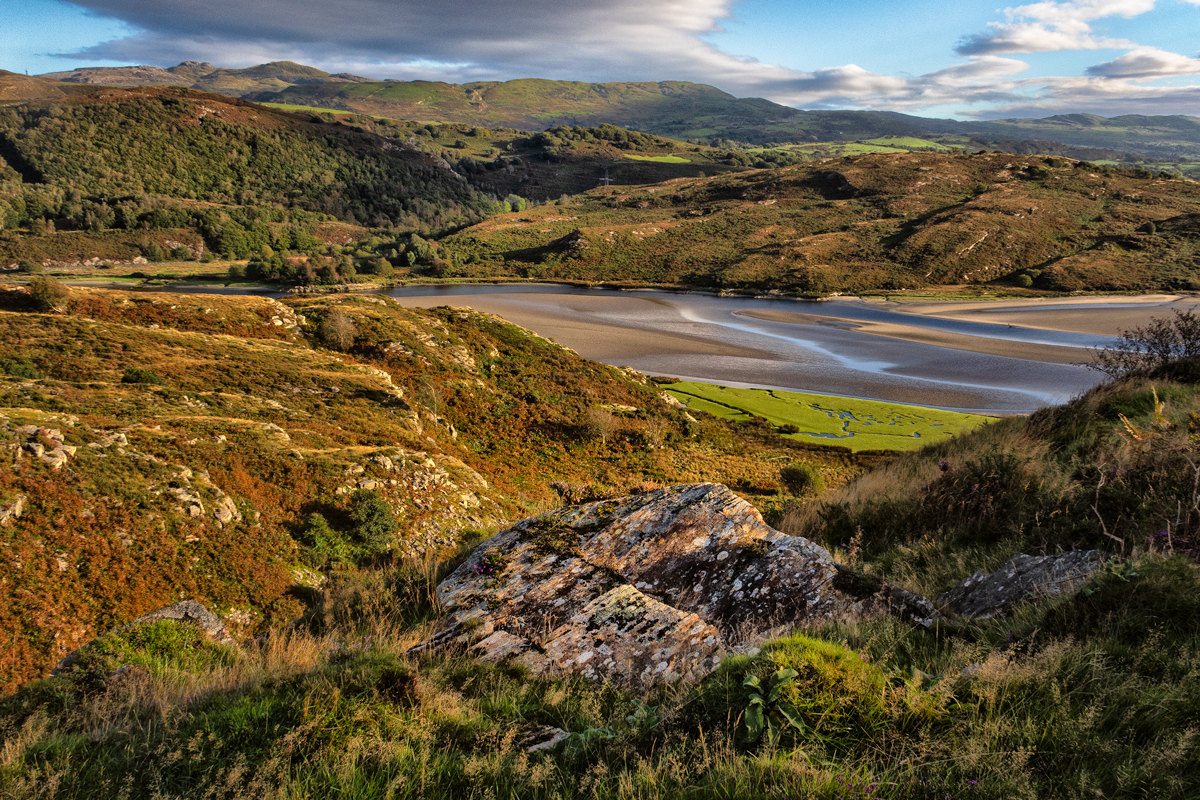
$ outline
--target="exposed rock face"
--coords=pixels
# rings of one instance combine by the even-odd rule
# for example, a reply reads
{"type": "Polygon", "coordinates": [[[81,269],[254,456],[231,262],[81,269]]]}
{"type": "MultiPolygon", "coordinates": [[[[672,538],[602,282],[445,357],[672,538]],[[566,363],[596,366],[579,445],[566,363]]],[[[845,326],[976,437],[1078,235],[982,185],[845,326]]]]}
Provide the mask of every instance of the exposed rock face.
{"type": "MultiPolygon", "coordinates": [[[[221,619],[196,600],[185,600],[146,614],[119,628],[115,629],[114,633],[124,631],[134,627],[150,624],[162,620],[171,620],[196,625],[213,642],[232,646],[237,644],[230,635],[221,619]]],[[[90,643],[63,658],[51,673],[56,675],[72,666],[81,651],[89,646],[90,643]]]]}
{"type": "Polygon", "coordinates": [[[1104,556],[1097,551],[1073,551],[1059,555],[1039,557],[1016,553],[999,571],[991,573],[977,572],[938,598],[938,603],[963,617],[987,619],[1004,614],[1016,603],[1041,596],[1052,596],[1074,590],[1103,565],[1104,556]]]}
{"type": "Polygon", "coordinates": [[[848,572],[822,548],[802,538],[787,536],[766,526],[756,509],[718,483],[676,486],[632,497],[573,507],[523,521],[482,544],[437,590],[448,612],[436,634],[423,647],[455,642],[474,643],[473,649],[489,661],[514,657],[536,673],[563,670],[610,682],[638,685],[707,675],[736,638],[752,636],[780,625],[860,613],[896,612],[920,625],[931,626],[937,615],[929,601],[848,572]]]}

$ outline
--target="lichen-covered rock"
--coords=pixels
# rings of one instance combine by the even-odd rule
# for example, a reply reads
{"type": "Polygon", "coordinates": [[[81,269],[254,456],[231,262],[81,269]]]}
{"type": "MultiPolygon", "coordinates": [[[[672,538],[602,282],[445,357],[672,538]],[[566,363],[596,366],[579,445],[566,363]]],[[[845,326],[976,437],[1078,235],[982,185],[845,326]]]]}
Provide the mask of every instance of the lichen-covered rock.
{"type": "Polygon", "coordinates": [[[928,628],[938,617],[929,601],[854,572],[836,563],[827,551],[803,538],[787,536],[766,526],[757,510],[720,484],[698,484],[672,487],[630,497],[573,507],[522,521],[485,542],[437,588],[447,613],[425,647],[459,642],[488,660],[515,658],[535,672],[571,671],[599,680],[635,685],[703,676],[713,669],[732,641],[790,624],[847,615],[890,612],[928,628]]]}
{"type": "Polygon", "coordinates": [[[1014,555],[1001,569],[991,573],[978,572],[961,582],[949,591],[939,596],[938,603],[962,617],[986,619],[1005,614],[1012,606],[1024,600],[1057,595],[1074,590],[1103,565],[1104,556],[1097,551],[1071,551],[1060,555],[1044,556],[1014,555]]]}

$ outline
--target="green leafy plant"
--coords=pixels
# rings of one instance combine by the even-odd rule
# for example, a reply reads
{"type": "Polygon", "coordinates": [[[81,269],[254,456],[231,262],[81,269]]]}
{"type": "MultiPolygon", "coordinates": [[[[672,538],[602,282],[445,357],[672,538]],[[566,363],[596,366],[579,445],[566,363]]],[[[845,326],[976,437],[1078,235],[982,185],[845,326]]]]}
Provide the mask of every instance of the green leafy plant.
{"type": "Polygon", "coordinates": [[[793,684],[799,673],[795,670],[790,668],[781,668],[770,677],[765,688],[757,675],[747,675],[743,682],[743,686],[751,690],[744,714],[744,721],[752,742],[758,742],[765,733],[769,741],[775,741],[783,730],[791,726],[802,732],[806,729],[797,708],[780,698],[785,689],[793,684]]]}

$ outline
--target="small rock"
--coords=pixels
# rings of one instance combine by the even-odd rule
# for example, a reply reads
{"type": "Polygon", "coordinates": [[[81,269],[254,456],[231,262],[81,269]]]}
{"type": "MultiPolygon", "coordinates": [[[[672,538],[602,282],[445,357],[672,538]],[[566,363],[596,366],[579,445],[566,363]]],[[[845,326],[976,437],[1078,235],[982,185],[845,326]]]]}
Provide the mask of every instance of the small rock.
{"type": "Polygon", "coordinates": [[[1099,551],[1071,551],[1060,555],[1044,556],[1014,555],[1001,569],[991,573],[977,572],[938,598],[938,604],[947,607],[960,616],[979,619],[987,619],[1003,615],[1016,603],[1039,597],[1053,596],[1074,590],[1103,565],[1104,557],[1099,551]]]}

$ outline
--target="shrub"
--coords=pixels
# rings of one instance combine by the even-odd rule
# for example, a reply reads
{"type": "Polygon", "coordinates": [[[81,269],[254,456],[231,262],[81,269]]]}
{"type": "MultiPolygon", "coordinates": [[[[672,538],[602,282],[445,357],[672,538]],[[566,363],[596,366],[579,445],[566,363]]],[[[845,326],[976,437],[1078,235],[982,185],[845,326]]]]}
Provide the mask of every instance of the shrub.
{"type": "Polygon", "coordinates": [[[1087,366],[1116,378],[1140,371],[1162,368],[1175,360],[1200,358],[1200,318],[1191,311],[1174,310],[1174,319],[1156,318],[1145,326],[1122,331],[1116,346],[1094,350],[1094,361],[1087,366]]]}
{"type": "Polygon", "coordinates": [[[46,311],[57,309],[69,294],[67,288],[55,278],[41,275],[37,275],[30,280],[29,286],[30,296],[35,309],[46,311]]]}
{"type": "Polygon", "coordinates": [[[228,279],[231,281],[239,281],[244,279],[246,275],[246,268],[240,264],[232,264],[228,269],[228,279]]]}
{"type": "Polygon", "coordinates": [[[317,569],[325,569],[331,566],[341,566],[353,563],[353,550],[347,541],[331,527],[323,515],[314,512],[308,518],[299,535],[300,540],[306,547],[306,560],[317,569]]]}
{"type": "Polygon", "coordinates": [[[352,532],[354,539],[364,547],[368,554],[375,555],[385,552],[391,547],[398,526],[390,507],[380,494],[372,490],[358,490],[352,495],[349,518],[353,527],[352,532]]]}
{"type": "Polygon", "coordinates": [[[43,266],[28,260],[21,260],[18,264],[18,272],[25,274],[39,274],[43,272],[43,266]]]}
{"type": "Polygon", "coordinates": [[[345,314],[339,311],[332,311],[318,330],[318,337],[322,344],[332,349],[346,352],[353,346],[358,332],[356,327],[350,318],[345,314]]]}
{"type": "Polygon", "coordinates": [[[130,366],[124,369],[121,382],[131,384],[139,384],[162,385],[164,381],[163,377],[151,370],[143,368],[130,366]]]}
{"type": "Polygon", "coordinates": [[[808,493],[818,495],[824,491],[826,486],[824,478],[819,468],[807,463],[795,462],[780,469],[780,481],[787,490],[795,495],[808,493]]]}

